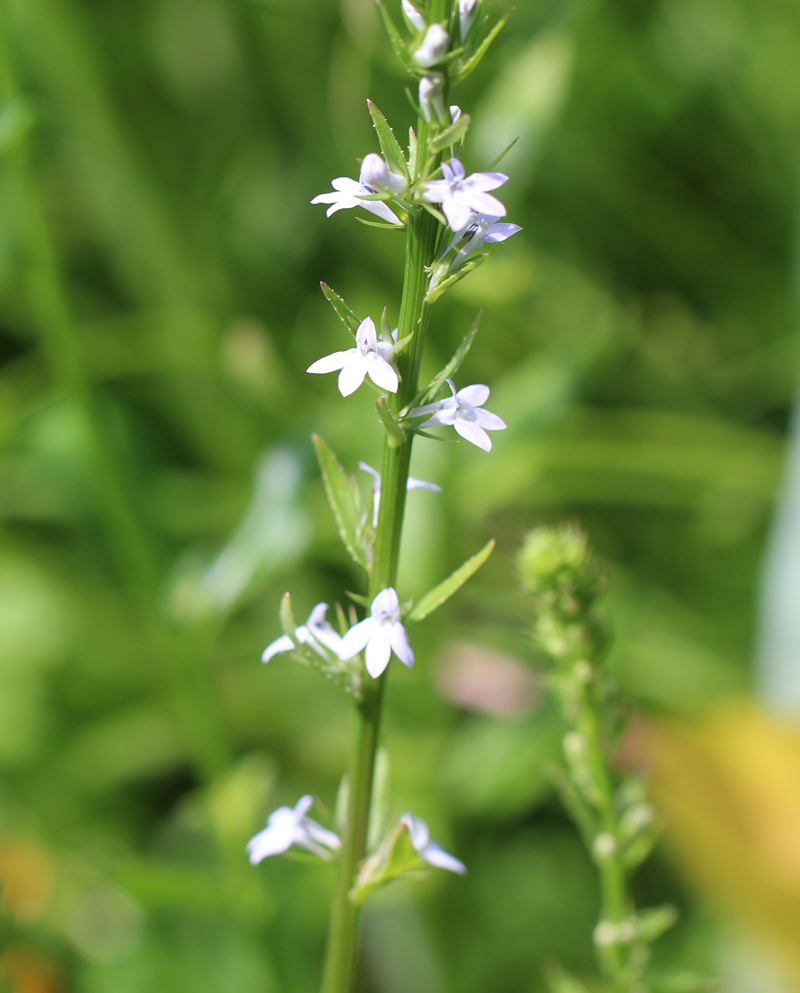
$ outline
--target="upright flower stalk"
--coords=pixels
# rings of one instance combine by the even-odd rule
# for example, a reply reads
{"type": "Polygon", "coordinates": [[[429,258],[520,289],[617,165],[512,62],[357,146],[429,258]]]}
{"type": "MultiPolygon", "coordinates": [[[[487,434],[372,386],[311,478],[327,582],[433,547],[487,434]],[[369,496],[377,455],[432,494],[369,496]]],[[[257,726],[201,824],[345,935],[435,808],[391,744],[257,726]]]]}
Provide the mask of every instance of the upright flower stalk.
{"type": "Polygon", "coordinates": [[[381,839],[368,839],[384,686],[394,658],[410,668],[416,660],[406,626],[423,619],[450,596],[478,569],[494,548],[491,542],[431,591],[403,606],[395,587],[407,489],[439,487],[408,479],[413,436],[430,428],[453,428],[461,437],[488,452],[492,445],[483,429],[505,429],[503,420],[482,408],[490,389],[482,383],[456,389],[453,381],[477,331],[477,320],[452,358],[431,383],[420,389],[419,372],[433,304],[447,289],[485,261],[519,226],[495,223],[507,213],[504,204],[491,194],[509,179],[501,172],[469,172],[459,156],[471,119],[456,106],[448,107],[451,89],[478,65],[505,18],[487,34],[472,28],[481,0],[466,4],[443,0],[401,4],[408,34],[405,38],[380,0],[378,5],[396,52],[418,84],[419,112],[405,152],[377,106],[367,101],[382,155],[371,150],[363,159],[358,180],[343,176],[332,181],[333,192],[316,195],[311,203],[328,204],[328,217],[344,209],[366,210],[363,222],[392,231],[405,227],[405,266],[396,327],[392,331],[386,310],[380,320],[356,315],[339,295],[323,283],[323,292],[356,345],[320,358],[307,369],[312,375],[339,371],[337,383],[343,398],[373,384],[381,394],[376,403],[376,428],[385,434],[381,467],[366,501],[322,438],[314,438],[326,490],[345,548],[366,574],[366,595],[353,598],[368,611],[360,622],[351,606],[349,622],[339,605],[340,634],[325,620],[326,605],[317,605],[305,625],[296,627],[288,593],[281,609],[282,636],[264,650],[264,662],[285,650],[343,687],[354,702],[353,746],[343,789],[345,813],[333,843],[326,829],[304,816],[312,800],[305,796],[296,808],[281,807],[249,847],[258,859],[285,851],[293,843],[338,862],[321,993],[350,993],[357,959],[357,925],[360,906],[372,891],[397,877],[430,865],[463,874],[467,867],[430,838],[426,823],[407,811],[381,839]]]}
{"type": "MultiPolygon", "coordinates": [[[[533,596],[536,610],[533,627],[534,642],[553,661],[547,682],[559,702],[568,730],[563,739],[565,771],[552,770],[553,780],[597,868],[600,880],[601,912],[593,936],[598,963],[609,993],[648,993],[652,988],[645,975],[650,955],[649,946],[676,921],[672,906],[636,910],[627,882],[632,871],[646,859],[657,837],[654,813],[636,776],[623,773],[612,762],[627,724],[625,705],[606,674],[602,656],[607,636],[595,610],[595,601],[604,584],[604,576],[591,555],[585,535],[572,525],[559,528],[540,527],[529,533],[518,556],[522,584],[533,596]]],[[[575,978],[558,975],[551,983],[554,993],[564,990],[586,993],[587,989],[575,978]]],[[[690,983],[679,988],[700,989],[690,983]]]]}

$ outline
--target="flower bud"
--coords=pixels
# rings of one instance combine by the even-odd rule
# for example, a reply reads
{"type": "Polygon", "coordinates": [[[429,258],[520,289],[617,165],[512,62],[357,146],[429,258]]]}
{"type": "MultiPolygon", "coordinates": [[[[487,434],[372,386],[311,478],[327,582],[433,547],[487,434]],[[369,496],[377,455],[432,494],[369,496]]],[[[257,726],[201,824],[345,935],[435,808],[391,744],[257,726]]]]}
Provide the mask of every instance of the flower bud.
{"type": "Polygon", "coordinates": [[[444,76],[439,73],[430,73],[420,80],[418,93],[420,106],[423,116],[427,122],[441,122],[445,120],[445,110],[443,100],[444,76]]]}
{"type": "Polygon", "coordinates": [[[449,45],[449,36],[446,30],[439,24],[432,24],[428,29],[420,46],[414,54],[415,61],[421,68],[429,68],[440,62],[446,53],[449,45]]]}
{"type": "Polygon", "coordinates": [[[416,30],[420,32],[426,30],[426,23],[424,18],[418,9],[408,0],[402,0],[402,8],[406,17],[416,30]]]}
{"type": "Polygon", "coordinates": [[[458,6],[459,10],[460,36],[463,43],[469,31],[472,24],[480,2],[480,0],[459,0],[458,6]]]}
{"type": "Polygon", "coordinates": [[[394,173],[389,169],[385,161],[375,153],[370,153],[363,159],[360,175],[360,181],[362,186],[377,193],[389,193],[393,195],[401,193],[407,187],[405,178],[394,173]]]}

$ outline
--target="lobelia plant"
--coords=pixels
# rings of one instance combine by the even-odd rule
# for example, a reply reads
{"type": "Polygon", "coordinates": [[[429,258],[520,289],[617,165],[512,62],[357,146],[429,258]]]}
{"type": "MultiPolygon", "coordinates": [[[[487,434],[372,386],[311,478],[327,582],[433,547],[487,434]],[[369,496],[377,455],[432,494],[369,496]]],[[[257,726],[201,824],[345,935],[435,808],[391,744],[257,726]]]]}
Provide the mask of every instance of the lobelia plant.
{"type": "Polygon", "coordinates": [[[343,177],[332,180],[333,192],[316,196],[311,203],[328,205],[327,216],[344,209],[363,209],[373,216],[360,221],[389,230],[406,229],[405,268],[397,327],[391,329],[385,309],[380,321],[358,315],[324,282],[321,289],[355,344],[317,360],[306,370],[314,375],[338,371],[338,390],[346,398],[369,380],[378,390],[376,427],[385,434],[380,472],[361,462],[358,467],[372,475],[373,485],[366,503],[328,445],[318,436],[313,437],[327,494],[345,549],[366,574],[367,596],[349,595],[367,611],[360,622],[351,606],[348,619],[337,604],[338,632],[326,618],[327,604],[317,604],[304,625],[295,626],[288,592],[279,611],[284,634],[265,649],[263,662],[284,651],[341,685],[353,701],[355,732],[349,768],[340,793],[341,837],[307,817],[313,798],[304,795],[294,808],[280,807],[247,846],[252,863],[287,850],[294,844],[325,859],[339,858],[338,876],[331,914],[321,993],[346,993],[352,989],[357,951],[357,924],[360,904],[380,885],[429,865],[464,874],[466,866],[431,840],[426,822],[407,812],[382,839],[376,830],[373,799],[383,691],[392,654],[410,669],[416,661],[405,625],[422,620],[446,600],[481,566],[493,549],[493,541],[420,599],[401,604],[395,589],[406,494],[412,488],[440,489],[408,476],[413,438],[433,426],[453,427],[460,436],[488,453],[493,445],[488,433],[507,427],[499,417],[484,408],[490,388],[482,383],[456,388],[454,379],[478,329],[477,319],[450,361],[430,383],[420,388],[418,380],[432,304],[450,287],[485,261],[520,226],[503,221],[507,210],[493,193],[508,181],[505,174],[493,171],[468,173],[460,158],[471,118],[449,102],[451,89],[466,78],[480,62],[508,15],[487,31],[480,0],[401,0],[407,30],[404,36],[380,0],[379,8],[395,51],[418,86],[417,126],[410,129],[407,155],[378,107],[367,101],[381,151],[364,156],[358,179],[343,177]]]}
{"type": "MultiPolygon", "coordinates": [[[[593,937],[597,959],[608,993],[660,993],[709,989],[708,980],[688,974],[664,976],[647,973],[651,944],[676,922],[676,912],[671,905],[637,910],[628,885],[630,875],[649,855],[658,835],[655,813],[647,800],[641,779],[620,769],[614,758],[630,722],[630,712],[603,665],[607,634],[594,606],[605,585],[604,574],[591,553],[585,534],[573,525],[539,527],[527,534],[517,560],[523,587],[534,596],[533,638],[537,646],[552,662],[546,681],[559,703],[569,729],[562,740],[566,768],[548,771],[596,866],[600,878],[601,912],[593,937]]],[[[552,993],[588,993],[589,987],[558,969],[548,976],[552,993]]]]}

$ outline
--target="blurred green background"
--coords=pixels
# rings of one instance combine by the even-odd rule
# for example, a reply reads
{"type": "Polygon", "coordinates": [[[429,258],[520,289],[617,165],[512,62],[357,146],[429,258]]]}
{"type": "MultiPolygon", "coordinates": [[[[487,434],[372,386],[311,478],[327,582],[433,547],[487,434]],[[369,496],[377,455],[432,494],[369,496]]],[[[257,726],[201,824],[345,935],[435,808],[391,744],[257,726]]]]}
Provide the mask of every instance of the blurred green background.
{"type": "MultiPolygon", "coordinates": [[[[298,618],[361,582],[337,540],[310,446],[317,429],[354,473],[359,458],[378,465],[381,432],[367,390],[342,401],[332,376],[310,382],[305,366],[343,344],[339,325],[317,287],[325,279],[361,314],[397,313],[404,239],[307,204],[376,145],[364,101],[369,94],[401,133],[412,121],[403,79],[368,0],[4,0],[0,57],[0,837],[2,980],[13,993],[304,993],[317,987],[332,871],[279,858],[251,869],[242,848],[269,810],[311,791],[332,809],[348,743],[349,704],[339,692],[284,656],[260,667],[260,650],[279,634],[279,597],[289,588],[298,618]]],[[[489,457],[471,446],[418,441],[411,472],[445,489],[411,494],[399,585],[401,598],[422,593],[494,535],[499,547],[483,570],[441,611],[412,632],[419,663],[413,672],[392,670],[386,724],[397,814],[412,808],[470,868],[470,875],[387,889],[366,912],[363,993],[540,993],[548,961],[591,973],[591,935],[598,904],[593,870],[539,770],[559,750],[560,724],[532,675],[538,662],[524,632],[530,608],[516,588],[512,557],[527,526],[577,516],[612,569],[613,665],[620,685],[653,714],[693,714],[749,687],[756,584],[797,372],[792,280],[800,109],[800,6],[789,0],[519,0],[510,25],[455,100],[474,115],[466,165],[481,170],[515,137],[504,201],[524,232],[435,306],[426,364],[435,372],[484,306],[483,326],[459,380],[491,385],[490,407],[509,423],[489,457]]],[[[724,972],[726,934],[659,853],[634,882],[642,901],[677,901],[683,922],[662,944],[663,967],[724,972]]]]}

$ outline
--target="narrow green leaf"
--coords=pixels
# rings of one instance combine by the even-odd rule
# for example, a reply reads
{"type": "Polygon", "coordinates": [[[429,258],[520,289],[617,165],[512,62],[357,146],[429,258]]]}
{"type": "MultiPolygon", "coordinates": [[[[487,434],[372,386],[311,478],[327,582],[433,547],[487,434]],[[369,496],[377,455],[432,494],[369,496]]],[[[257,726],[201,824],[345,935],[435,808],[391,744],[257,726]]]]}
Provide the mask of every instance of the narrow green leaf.
{"type": "Polygon", "coordinates": [[[378,8],[386,30],[389,36],[396,54],[406,65],[410,65],[412,61],[410,53],[407,46],[398,31],[382,0],[376,0],[378,8]]]}
{"type": "Polygon", "coordinates": [[[387,230],[398,231],[405,231],[405,223],[400,223],[396,224],[385,222],[373,222],[359,216],[355,216],[357,221],[367,226],[370,226],[387,230]]]}
{"type": "Polygon", "coordinates": [[[504,243],[500,242],[493,245],[486,251],[479,255],[472,258],[461,266],[448,277],[427,292],[425,302],[430,304],[436,301],[446,290],[483,264],[490,256],[503,247],[504,243]]]}
{"type": "Polygon", "coordinates": [[[406,435],[404,431],[397,422],[389,409],[384,396],[381,396],[376,403],[376,410],[383,425],[388,435],[390,446],[396,447],[402,444],[406,441],[406,435]]]}
{"type": "Polygon", "coordinates": [[[347,329],[351,332],[360,325],[361,321],[349,307],[342,298],[325,283],[321,281],[320,286],[324,295],[333,308],[335,312],[347,329]]]}
{"type": "Polygon", "coordinates": [[[462,113],[458,121],[441,132],[434,138],[429,141],[429,149],[431,153],[435,155],[443,151],[450,146],[457,144],[466,134],[469,128],[471,120],[470,115],[462,113]]]}
{"type": "Polygon", "coordinates": [[[368,597],[346,590],[345,592],[348,597],[356,603],[363,607],[369,609],[372,602],[368,597]]]}
{"type": "Polygon", "coordinates": [[[312,436],[323,478],[326,494],[337,524],[340,537],[354,561],[368,571],[370,567],[365,548],[357,540],[359,525],[362,514],[360,495],[354,479],[348,477],[334,453],[319,435],[312,436]]]}
{"type": "Polygon", "coordinates": [[[493,170],[516,144],[520,139],[519,135],[497,156],[487,168],[486,171],[488,172],[493,170]]]}
{"type": "Polygon", "coordinates": [[[477,570],[484,563],[491,553],[495,545],[495,540],[491,539],[480,552],[470,558],[456,570],[443,582],[423,596],[407,616],[406,620],[415,621],[422,620],[453,595],[477,570]]]}
{"type": "Polygon", "coordinates": [[[352,902],[359,905],[373,892],[387,883],[422,867],[422,860],[412,844],[409,829],[405,824],[401,823],[386,842],[377,851],[363,863],[349,896],[352,902]]]}
{"type": "Polygon", "coordinates": [[[431,204],[423,200],[419,201],[419,205],[438,220],[442,225],[447,226],[447,221],[443,213],[437,209],[431,204]]]}
{"type": "Polygon", "coordinates": [[[637,916],[637,936],[647,944],[654,943],[661,935],[674,926],[678,918],[677,912],[674,906],[667,904],[660,906],[643,910],[637,916]]]}
{"type": "Polygon", "coordinates": [[[415,133],[413,127],[409,127],[409,145],[408,152],[409,174],[415,176],[417,172],[418,141],[415,133]]]}
{"type": "Polygon", "coordinates": [[[481,310],[453,356],[447,364],[427,386],[414,399],[408,408],[404,408],[403,415],[407,417],[408,411],[411,407],[420,406],[434,401],[446,380],[454,376],[468,352],[476,334],[484,311],[481,310]]]}
{"type": "Polygon", "coordinates": [[[390,126],[381,112],[372,101],[368,99],[367,103],[384,157],[388,163],[393,164],[400,169],[407,181],[409,177],[408,167],[401,148],[390,126]]]}
{"type": "Polygon", "coordinates": [[[282,599],[279,613],[282,630],[293,642],[296,646],[299,644],[295,636],[295,630],[296,626],[292,609],[290,592],[286,592],[282,599]]]}
{"type": "Polygon", "coordinates": [[[481,43],[470,58],[466,61],[452,78],[453,85],[464,81],[478,65],[499,33],[505,25],[509,18],[514,8],[510,8],[498,22],[481,43]]]}

